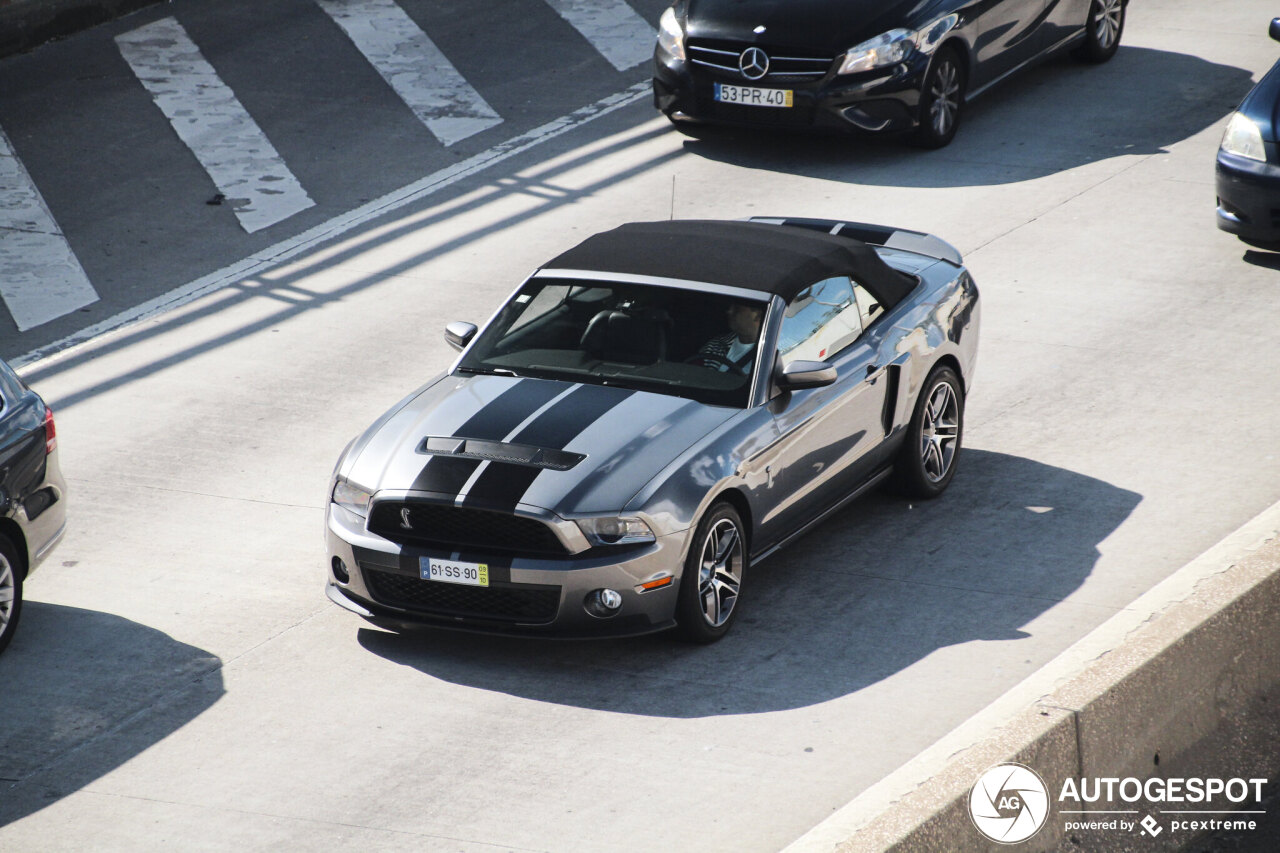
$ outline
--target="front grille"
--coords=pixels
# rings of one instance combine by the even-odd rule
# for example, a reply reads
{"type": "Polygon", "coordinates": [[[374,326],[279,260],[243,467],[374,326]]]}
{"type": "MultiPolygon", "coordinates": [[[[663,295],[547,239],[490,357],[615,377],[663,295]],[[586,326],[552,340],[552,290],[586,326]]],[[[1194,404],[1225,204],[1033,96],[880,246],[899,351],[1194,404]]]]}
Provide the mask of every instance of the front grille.
{"type": "Polygon", "coordinates": [[[828,55],[816,55],[810,51],[794,49],[778,46],[755,45],[719,40],[691,39],[688,45],[688,56],[692,63],[734,75],[747,80],[740,70],[739,60],[743,51],[752,46],[760,47],[769,56],[769,71],[760,81],[767,81],[782,78],[818,79],[826,75],[834,62],[835,57],[828,55]]]}
{"type": "Polygon", "coordinates": [[[525,555],[566,555],[568,551],[550,527],[536,519],[498,512],[417,501],[385,501],[375,504],[369,516],[368,527],[369,531],[397,543],[458,549],[477,548],[487,553],[515,553],[525,555]]]}
{"type": "Polygon", "coordinates": [[[371,594],[379,603],[432,615],[495,620],[535,624],[553,622],[558,610],[561,588],[552,586],[516,585],[496,585],[488,587],[475,587],[431,581],[372,568],[361,564],[362,573],[371,594]]]}

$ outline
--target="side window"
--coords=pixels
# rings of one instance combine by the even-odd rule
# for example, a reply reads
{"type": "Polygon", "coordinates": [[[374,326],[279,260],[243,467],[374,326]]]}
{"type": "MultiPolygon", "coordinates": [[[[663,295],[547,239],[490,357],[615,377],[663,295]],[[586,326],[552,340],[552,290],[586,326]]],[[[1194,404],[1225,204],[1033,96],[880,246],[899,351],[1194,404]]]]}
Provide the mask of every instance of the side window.
{"type": "Polygon", "coordinates": [[[787,307],[779,335],[779,352],[784,365],[797,360],[828,360],[855,341],[862,331],[862,321],[851,283],[848,277],[835,277],[818,282],[801,291],[787,307]]]}
{"type": "Polygon", "coordinates": [[[858,304],[862,326],[866,328],[879,317],[882,312],[882,307],[875,297],[861,285],[855,284],[853,288],[856,300],[858,304]]]}

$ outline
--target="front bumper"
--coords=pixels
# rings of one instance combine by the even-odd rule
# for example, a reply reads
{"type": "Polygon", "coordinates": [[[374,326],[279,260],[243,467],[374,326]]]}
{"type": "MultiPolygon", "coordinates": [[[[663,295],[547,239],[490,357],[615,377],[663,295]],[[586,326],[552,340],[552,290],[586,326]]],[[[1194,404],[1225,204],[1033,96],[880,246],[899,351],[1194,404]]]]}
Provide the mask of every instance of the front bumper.
{"type": "Polygon", "coordinates": [[[1267,244],[1280,243],[1280,167],[1271,162],[1260,162],[1221,151],[1216,158],[1217,223],[1219,228],[1249,241],[1267,244]]]}
{"type": "Polygon", "coordinates": [[[473,550],[452,551],[398,544],[365,531],[364,519],[330,503],[325,527],[329,569],[326,593],[331,601],[377,625],[394,629],[429,626],[489,633],[582,638],[638,635],[672,628],[686,532],[661,537],[652,544],[609,551],[602,549],[556,559],[523,557],[473,550]],[[419,560],[425,556],[488,564],[490,587],[482,588],[420,579],[419,560]],[[588,595],[604,587],[622,594],[623,603],[616,614],[604,619],[590,614],[584,605],[588,595]],[[673,578],[666,586],[645,592],[639,584],[665,574],[673,578]]]}
{"type": "Polygon", "coordinates": [[[673,120],[745,126],[854,132],[869,135],[891,134],[909,131],[916,127],[922,87],[930,57],[918,52],[909,61],[890,67],[846,76],[830,73],[816,82],[805,78],[770,77],[754,82],[733,74],[661,56],[656,58],[653,85],[655,107],[673,120]],[[715,98],[716,83],[771,89],[790,89],[793,93],[793,107],[779,108],[720,103],[715,98]]]}

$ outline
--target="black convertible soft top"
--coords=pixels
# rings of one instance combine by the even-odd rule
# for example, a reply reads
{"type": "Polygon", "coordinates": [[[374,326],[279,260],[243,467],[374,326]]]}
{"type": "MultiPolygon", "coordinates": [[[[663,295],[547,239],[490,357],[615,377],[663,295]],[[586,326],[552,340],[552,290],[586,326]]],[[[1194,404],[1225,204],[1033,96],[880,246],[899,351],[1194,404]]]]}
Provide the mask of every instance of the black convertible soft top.
{"type": "Polygon", "coordinates": [[[855,239],[792,226],[744,221],[712,220],[676,220],[632,223],[593,236],[544,265],[545,269],[581,270],[671,278],[734,286],[778,295],[789,301],[804,287],[830,277],[846,275],[868,289],[886,309],[899,302],[916,285],[916,279],[887,265],[871,246],[855,239]]]}

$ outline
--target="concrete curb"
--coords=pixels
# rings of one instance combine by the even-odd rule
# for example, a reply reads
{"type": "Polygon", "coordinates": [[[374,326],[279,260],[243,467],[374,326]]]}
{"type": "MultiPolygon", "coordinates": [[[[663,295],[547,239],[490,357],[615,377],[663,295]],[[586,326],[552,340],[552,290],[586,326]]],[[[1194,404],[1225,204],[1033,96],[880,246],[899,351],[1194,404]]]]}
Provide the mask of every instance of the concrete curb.
{"type": "MultiPolygon", "coordinates": [[[[970,790],[984,769],[1010,760],[1034,768],[1046,782],[1053,805],[1066,778],[1272,777],[1280,766],[1274,736],[1280,709],[1266,702],[1280,687],[1280,509],[1277,503],[1160,584],[1008,693],[785,849],[785,853],[876,851],[973,851],[1011,848],[988,841],[974,829],[967,805],[970,790]]],[[[1013,848],[1021,851],[1074,850],[1167,850],[1185,847],[1195,836],[1065,832],[1065,819],[1053,807],[1041,832],[1013,848]]],[[[1137,819],[1159,808],[1139,800],[1137,819]]]]}
{"type": "Polygon", "coordinates": [[[0,4],[0,57],[7,56],[113,19],[162,0],[11,0],[0,4]]]}

